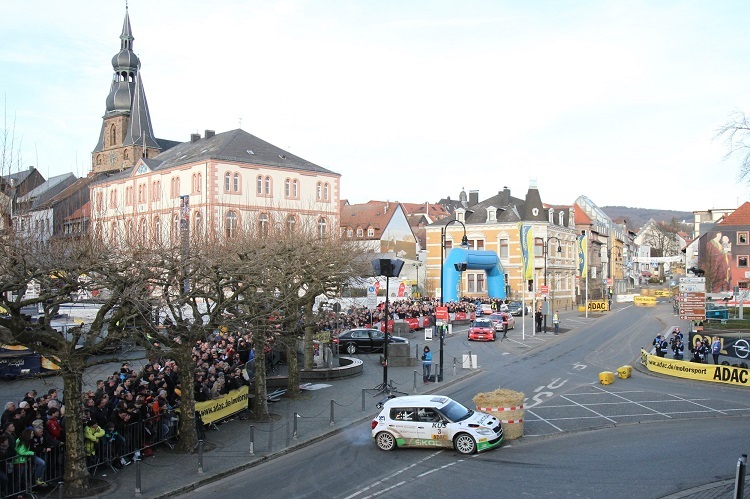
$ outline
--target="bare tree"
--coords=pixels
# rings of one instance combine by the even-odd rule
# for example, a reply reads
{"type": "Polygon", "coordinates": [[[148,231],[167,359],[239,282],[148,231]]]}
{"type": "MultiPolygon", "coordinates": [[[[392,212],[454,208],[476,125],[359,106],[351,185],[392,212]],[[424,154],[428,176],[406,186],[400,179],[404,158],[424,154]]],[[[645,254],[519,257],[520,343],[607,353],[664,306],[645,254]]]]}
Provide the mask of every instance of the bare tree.
{"type": "Polygon", "coordinates": [[[86,470],[83,440],[82,405],[78,402],[82,389],[84,370],[92,365],[113,360],[98,356],[127,338],[129,333],[122,326],[135,315],[133,304],[138,298],[142,285],[133,271],[134,261],[120,257],[115,257],[92,241],[64,241],[44,246],[32,238],[23,238],[7,233],[0,244],[0,306],[8,312],[0,318],[0,340],[11,345],[23,345],[51,359],[59,366],[66,397],[70,402],[66,406],[66,427],[64,480],[68,491],[86,492],[90,473],[86,470]],[[63,306],[95,292],[105,291],[100,294],[103,298],[93,321],[89,324],[81,324],[62,333],[52,326],[52,321],[63,306]],[[38,294],[26,293],[31,288],[39,288],[38,294]],[[33,319],[31,314],[40,311],[38,318],[33,319]]]}
{"type": "Polygon", "coordinates": [[[717,137],[724,137],[727,147],[727,151],[725,159],[736,155],[740,157],[740,168],[738,178],[745,181],[750,173],[750,121],[744,112],[737,110],[731,114],[728,121],[717,130],[717,137]]]}

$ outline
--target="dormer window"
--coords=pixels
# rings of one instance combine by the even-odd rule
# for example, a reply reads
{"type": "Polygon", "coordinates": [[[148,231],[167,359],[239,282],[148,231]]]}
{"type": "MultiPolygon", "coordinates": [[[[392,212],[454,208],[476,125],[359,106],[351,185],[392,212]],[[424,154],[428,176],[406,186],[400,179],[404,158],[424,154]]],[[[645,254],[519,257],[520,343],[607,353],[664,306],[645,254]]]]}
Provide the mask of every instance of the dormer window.
{"type": "Polygon", "coordinates": [[[487,216],[486,220],[488,223],[497,221],[497,211],[495,207],[491,206],[487,208],[487,216]]]}
{"type": "Polygon", "coordinates": [[[563,226],[564,226],[564,212],[562,211],[560,211],[558,215],[558,225],[563,226]]]}
{"type": "Polygon", "coordinates": [[[465,216],[466,210],[461,208],[455,210],[455,216],[457,221],[461,222],[465,222],[465,216]]]}
{"type": "Polygon", "coordinates": [[[548,219],[550,224],[554,224],[554,210],[553,208],[549,208],[548,213],[548,219]]]}

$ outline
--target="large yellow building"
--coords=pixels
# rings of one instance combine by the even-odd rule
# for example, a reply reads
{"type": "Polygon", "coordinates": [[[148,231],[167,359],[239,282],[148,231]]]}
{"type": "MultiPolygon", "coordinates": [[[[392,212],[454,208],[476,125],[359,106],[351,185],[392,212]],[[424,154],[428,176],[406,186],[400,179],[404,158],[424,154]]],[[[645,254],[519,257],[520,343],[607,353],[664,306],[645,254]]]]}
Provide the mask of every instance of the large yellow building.
{"type": "MultiPolygon", "coordinates": [[[[465,233],[470,249],[494,251],[499,257],[505,276],[505,298],[513,300],[525,298],[528,305],[535,298],[542,299],[542,287],[546,280],[549,292],[549,299],[555,309],[570,309],[576,300],[577,246],[577,234],[572,207],[555,207],[542,204],[536,184],[532,184],[524,199],[512,197],[507,187],[496,195],[479,202],[476,192],[468,198],[462,193],[464,207],[457,209],[451,218],[438,221],[426,228],[427,274],[427,294],[436,297],[441,297],[441,242],[444,234],[444,254],[446,258],[451,249],[459,246],[465,233]],[[522,276],[522,257],[519,222],[532,227],[534,241],[533,256],[534,276],[531,292],[522,276]]],[[[488,289],[484,270],[467,270],[461,273],[459,296],[469,298],[488,297],[488,289]]]]}

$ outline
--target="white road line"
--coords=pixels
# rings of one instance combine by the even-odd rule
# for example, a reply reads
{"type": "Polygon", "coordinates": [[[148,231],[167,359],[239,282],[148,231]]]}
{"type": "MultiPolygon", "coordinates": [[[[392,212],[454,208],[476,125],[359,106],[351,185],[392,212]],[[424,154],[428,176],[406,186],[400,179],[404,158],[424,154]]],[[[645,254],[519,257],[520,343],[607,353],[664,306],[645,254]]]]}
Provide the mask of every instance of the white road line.
{"type": "Polygon", "coordinates": [[[364,493],[373,488],[381,484],[385,481],[394,478],[400,474],[405,472],[416,466],[420,465],[425,462],[435,457],[443,452],[442,450],[433,453],[418,461],[377,481],[370,485],[366,487],[356,491],[343,499],[350,499],[364,493]]]}
{"type": "Polygon", "coordinates": [[[433,469],[418,475],[417,476],[416,478],[422,478],[431,474],[437,471],[439,471],[449,467],[460,463],[464,461],[465,460],[461,459],[460,460],[446,464],[438,468],[433,469]]]}
{"type": "Polygon", "coordinates": [[[402,481],[392,486],[377,492],[369,496],[367,496],[362,499],[367,499],[369,498],[376,497],[390,491],[399,487],[407,483],[406,481],[402,481]]]}
{"type": "Polygon", "coordinates": [[[666,414],[646,406],[641,403],[633,401],[616,393],[608,391],[604,389],[599,387],[594,387],[603,392],[614,396],[643,408],[646,410],[652,411],[658,414],[660,414],[670,419],[672,418],[666,414]]]}
{"type": "Polygon", "coordinates": [[[565,431],[563,430],[552,423],[546,419],[539,416],[529,409],[525,410],[539,420],[544,422],[548,424],[560,432],[561,432],[565,431]]]}
{"type": "Polygon", "coordinates": [[[681,397],[675,396],[677,395],[671,395],[675,398],[682,401],[694,404],[700,407],[702,407],[711,411],[714,411],[724,415],[726,415],[726,413],[716,409],[711,408],[702,404],[699,404],[692,400],[685,399],[681,397]]]}
{"type": "Polygon", "coordinates": [[[583,408],[595,414],[612,422],[612,423],[616,423],[616,421],[595,411],[592,409],[582,404],[576,402],[567,398],[565,395],[561,395],[561,399],[562,398],[569,401],[574,404],[583,408]]]}

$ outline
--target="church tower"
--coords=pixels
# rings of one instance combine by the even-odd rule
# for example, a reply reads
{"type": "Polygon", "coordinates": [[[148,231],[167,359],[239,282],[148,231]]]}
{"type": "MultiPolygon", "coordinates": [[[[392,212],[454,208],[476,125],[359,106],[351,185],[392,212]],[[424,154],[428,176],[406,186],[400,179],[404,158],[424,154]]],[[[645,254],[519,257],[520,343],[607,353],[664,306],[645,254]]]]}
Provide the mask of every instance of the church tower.
{"type": "Polygon", "coordinates": [[[121,49],[112,59],[114,75],[109,94],[106,100],[106,109],[98,142],[92,154],[92,172],[97,173],[123,170],[132,167],[138,159],[155,157],[162,150],[154,136],[140,72],[140,61],[133,51],[133,37],[127,8],[120,39],[121,49]]]}

